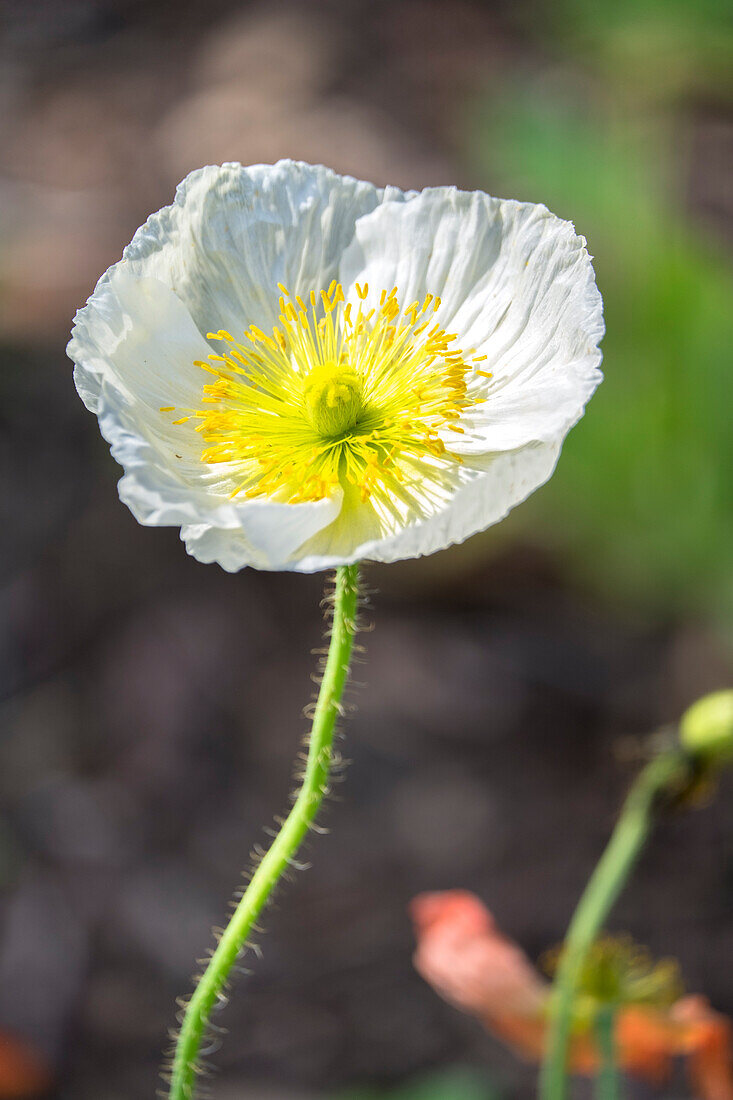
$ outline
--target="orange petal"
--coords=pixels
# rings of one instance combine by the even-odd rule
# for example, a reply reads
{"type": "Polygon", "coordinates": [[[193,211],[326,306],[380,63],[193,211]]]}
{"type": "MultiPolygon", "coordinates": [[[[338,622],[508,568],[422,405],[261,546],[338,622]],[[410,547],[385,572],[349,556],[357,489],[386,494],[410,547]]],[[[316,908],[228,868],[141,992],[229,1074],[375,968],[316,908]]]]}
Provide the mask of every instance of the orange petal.
{"type": "Polygon", "coordinates": [[[666,1013],[649,1008],[631,1006],[622,1010],[618,1016],[616,1037],[620,1065],[628,1072],[657,1083],[663,1081],[671,1070],[673,1058],[680,1052],[680,1036],[679,1029],[666,1013]]]}
{"type": "Polygon", "coordinates": [[[460,926],[466,934],[472,933],[477,934],[495,929],[495,923],[490,912],[477,897],[468,891],[458,890],[424,893],[414,898],[410,904],[409,911],[419,936],[424,935],[429,928],[439,926],[460,926]]]}
{"type": "Polygon", "coordinates": [[[465,1011],[476,1015],[497,1033],[503,1017],[532,1019],[541,1014],[547,994],[547,986],[520,948],[499,931],[490,912],[474,895],[463,891],[448,891],[420,896],[412,903],[411,912],[415,923],[418,944],[414,959],[416,969],[445,999],[465,1011]]]}
{"type": "Polygon", "coordinates": [[[696,996],[683,998],[673,1007],[672,1015],[682,1030],[685,1051],[688,1055],[688,1072],[694,1088],[702,1100],[733,1100],[733,1026],[728,1018],[712,1010],[704,997],[696,996]]]}

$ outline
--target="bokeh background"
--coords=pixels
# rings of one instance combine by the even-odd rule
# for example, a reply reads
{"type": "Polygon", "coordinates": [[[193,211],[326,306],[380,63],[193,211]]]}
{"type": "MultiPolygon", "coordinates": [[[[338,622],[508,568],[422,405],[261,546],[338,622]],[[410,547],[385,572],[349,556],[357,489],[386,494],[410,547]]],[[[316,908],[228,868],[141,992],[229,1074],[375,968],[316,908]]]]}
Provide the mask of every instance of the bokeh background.
{"type": "MultiPolygon", "coordinates": [[[[733,20],[728,0],[309,0],[253,4],[232,0],[5,0],[0,7],[0,454],[2,613],[0,741],[0,1028],[24,1037],[53,1071],[53,1100],[142,1100],[153,1095],[167,1026],[254,843],[286,800],[320,624],[321,577],[222,572],[187,558],[174,530],[142,530],[116,498],[116,466],[74,391],[64,348],[73,313],[149,212],[171,201],[177,180],[202,163],[302,158],[404,188],[453,183],[547,204],[587,236],[606,303],[605,382],[567,444],[554,480],[498,529],[425,561],[366,570],[374,626],[343,748],[350,764],[326,815],[332,831],[311,847],[312,868],[289,886],[267,918],[262,957],[219,1020],[229,1029],[211,1084],[215,1100],[510,1100],[532,1096],[533,1072],[434,995],[412,971],[407,902],[418,890],[461,886],[476,890],[533,957],[558,940],[637,764],[641,736],[673,720],[695,696],[733,681],[733,433],[733,266],[733,20]]],[[[679,957],[688,986],[733,1014],[733,784],[727,779],[714,803],[662,827],[612,919],[661,954],[679,957]]],[[[664,1089],[665,1098],[687,1096],[681,1076],[664,1089]]]]}

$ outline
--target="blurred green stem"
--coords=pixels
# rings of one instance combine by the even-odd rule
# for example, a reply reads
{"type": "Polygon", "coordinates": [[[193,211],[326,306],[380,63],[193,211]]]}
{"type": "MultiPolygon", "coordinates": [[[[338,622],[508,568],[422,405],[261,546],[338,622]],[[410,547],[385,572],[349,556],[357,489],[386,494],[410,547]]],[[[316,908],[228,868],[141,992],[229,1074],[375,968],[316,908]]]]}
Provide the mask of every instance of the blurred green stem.
{"type": "Polygon", "coordinates": [[[311,729],[305,771],[300,789],[291,811],[272,844],[259,863],[185,1009],[172,1063],[169,1100],[193,1100],[200,1072],[200,1048],[214,1007],[221,998],[231,971],[244,947],[255,923],[276,885],[291,864],[310,827],[328,789],[335,726],[347,677],[352,652],[358,601],[358,565],[340,567],[337,571],[330,644],[311,729]]]}
{"type": "Polygon", "coordinates": [[[618,1068],[615,1035],[616,1010],[614,1005],[608,1004],[601,1007],[598,1012],[595,1022],[595,1027],[599,1056],[599,1067],[596,1079],[595,1095],[598,1100],[618,1100],[619,1096],[618,1087],[618,1068]]]}
{"type": "Polygon", "coordinates": [[[677,748],[659,755],[644,768],[633,784],[611,838],[586,887],[570,923],[555,980],[551,1004],[548,1040],[540,1078],[539,1100],[565,1100],[567,1093],[567,1059],[577,987],[588,951],[625,884],[653,825],[656,810],[665,800],[663,795],[683,790],[694,778],[694,759],[677,748]]]}

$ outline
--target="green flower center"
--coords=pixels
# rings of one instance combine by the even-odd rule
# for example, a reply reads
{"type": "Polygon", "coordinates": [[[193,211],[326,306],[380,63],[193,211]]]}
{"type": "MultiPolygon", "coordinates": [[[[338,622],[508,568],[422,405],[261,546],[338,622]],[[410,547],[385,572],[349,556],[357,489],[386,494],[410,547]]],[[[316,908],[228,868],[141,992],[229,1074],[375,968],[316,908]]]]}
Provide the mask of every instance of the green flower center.
{"type": "Polygon", "coordinates": [[[355,425],[363,406],[363,390],[361,377],[352,369],[330,361],[313,367],[306,378],[303,391],[307,417],[318,434],[325,438],[339,436],[355,425]]]}

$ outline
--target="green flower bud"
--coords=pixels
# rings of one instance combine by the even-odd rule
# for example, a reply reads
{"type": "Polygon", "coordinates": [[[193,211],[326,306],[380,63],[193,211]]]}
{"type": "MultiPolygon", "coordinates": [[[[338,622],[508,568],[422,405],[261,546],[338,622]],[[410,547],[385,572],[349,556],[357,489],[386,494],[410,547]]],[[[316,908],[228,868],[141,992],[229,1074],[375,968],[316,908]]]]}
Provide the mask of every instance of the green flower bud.
{"type": "Polygon", "coordinates": [[[679,729],[680,741],[684,749],[691,753],[722,762],[733,760],[733,690],[729,689],[710,694],[695,702],[682,716],[679,729]]]}

